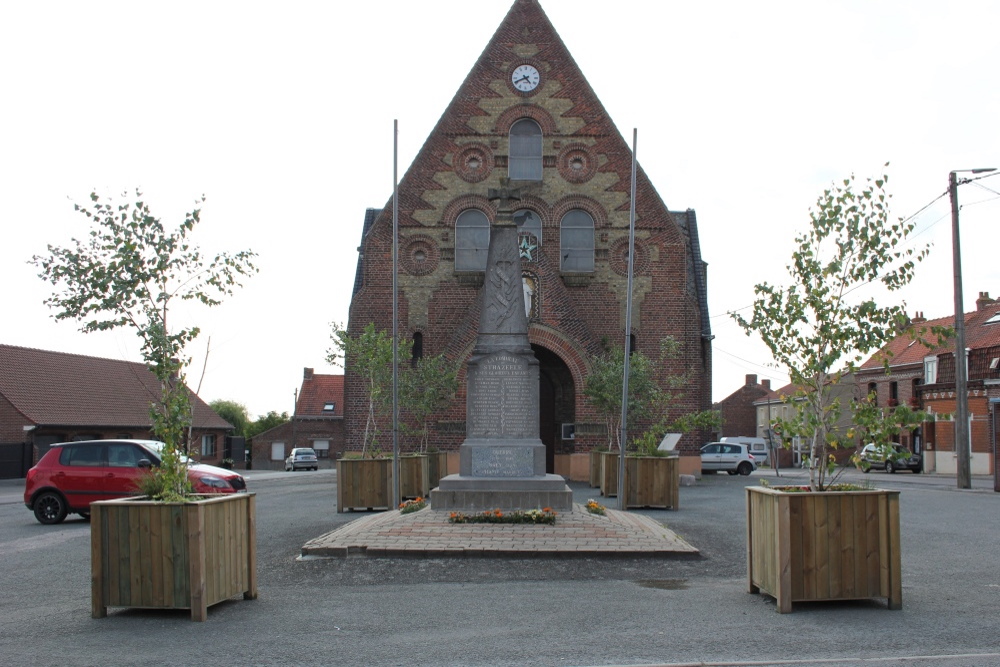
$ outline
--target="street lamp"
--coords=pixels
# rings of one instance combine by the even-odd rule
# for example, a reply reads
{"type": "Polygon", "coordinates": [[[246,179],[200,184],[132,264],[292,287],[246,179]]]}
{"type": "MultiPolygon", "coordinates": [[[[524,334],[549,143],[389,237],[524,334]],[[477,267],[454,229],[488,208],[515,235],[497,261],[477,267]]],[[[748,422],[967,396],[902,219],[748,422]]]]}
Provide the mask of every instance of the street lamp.
{"type": "MultiPolygon", "coordinates": [[[[980,168],[976,169],[953,170],[949,174],[949,190],[952,212],[953,265],[954,285],[954,307],[956,348],[955,355],[955,384],[956,402],[954,436],[957,459],[956,475],[958,488],[965,489],[971,488],[970,451],[968,415],[967,372],[965,341],[964,307],[963,303],[958,199],[957,192],[958,181],[957,173],[967,172],[974,174],[993,172],[996,168],[980,168]]],[[[963,179],[961,183],[968,183],[969,179],[963,179]]]]}

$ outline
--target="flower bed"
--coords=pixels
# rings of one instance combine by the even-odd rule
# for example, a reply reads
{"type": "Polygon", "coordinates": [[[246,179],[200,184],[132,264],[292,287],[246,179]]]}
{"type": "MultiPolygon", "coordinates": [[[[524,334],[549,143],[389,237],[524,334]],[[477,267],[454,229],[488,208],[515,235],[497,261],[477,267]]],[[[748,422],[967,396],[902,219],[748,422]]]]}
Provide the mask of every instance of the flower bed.
{"type": "Polygon", "coordinates": [[[415,512],[424,509],[428,505],[423,497],[418,496],[414,499],[406,500],[399,505],[400,514],[406,514],[415,512]]]}
{"type": "Polygon", "coordinates": [[[487,511],[475,514],[467,514],[459,512],[452,512],[449,516],[449,522],[458,524],[473,523],[514,524],[546,524],[551,525],[555,524],[557,513],[550,508],[544,508],[540,510],[517,510],[505,512],[499,509],[487,511]]]}

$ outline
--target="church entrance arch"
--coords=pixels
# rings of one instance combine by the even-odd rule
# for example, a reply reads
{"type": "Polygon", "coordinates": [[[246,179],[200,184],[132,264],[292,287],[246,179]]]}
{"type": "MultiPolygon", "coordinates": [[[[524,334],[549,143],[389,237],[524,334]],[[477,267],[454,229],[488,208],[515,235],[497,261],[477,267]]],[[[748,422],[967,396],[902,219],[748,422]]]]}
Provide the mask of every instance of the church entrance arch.
{"type": "Polygon", "coordinates": [[[555,473],[555,454],[562,448],[562,425],[575,423],[575,411],[576,389],[571,371],[564,361],[554,352],[540,345],[532,344],[532,349],[539,362],[539,436],[546,449],[546,472],[555,473]]]}

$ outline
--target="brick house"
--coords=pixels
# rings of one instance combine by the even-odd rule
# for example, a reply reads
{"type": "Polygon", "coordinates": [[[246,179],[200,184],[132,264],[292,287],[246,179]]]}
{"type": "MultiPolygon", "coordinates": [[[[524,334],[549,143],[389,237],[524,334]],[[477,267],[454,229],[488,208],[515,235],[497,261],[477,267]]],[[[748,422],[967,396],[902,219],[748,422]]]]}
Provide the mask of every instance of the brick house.
{"type": "Polygon", "coordinates": [[[321,467],[332,467],[337,454],[344,449],[344,375],[316,374],[313,368],[305,368],[301,388],[297,394],[295,411],[291,420],[257,435],[251,439],[253,467],[257,469],[283,469],[285,459],[294,447],[309,447],[315,449],[321,467]]]}
{"type": "Polygon", "coordinates": [[[745,384],[727,397],[715,404],[713,408],[720,412],[722,423],[718,433],[714,435],[713,439],[729,436],[756,436],[758,432],[757,413],[754,402],[777,396],[770,386],[770,380],[766,379],[758,383],[756,374],[747,374],[745,378],[745,384]]]}
{"type": "MultiPolygon", "coordinates": [[[[670,411],[675,416],[711,408],[711,340],[706,291],[706,264],[702,261],[695,211],[669,211],[640,167],[637,176],[635,273],[632,322],[625,322],[630,206],[631,151],[536,0],[516,0],[399,184],[399,331],[413,342],[414,355],[444,354],[453,360],[467,360],[475,341],[491,222],[496,218],[496,203],[487,196],[506,177],[523,192],[514,217],[521,229],[522,280],[529,323],[529,339],[540,363],[540,439],[546,446],[548,471],[566,475],[584,453],[609,441],[602,420],[582,395],[592,359],[609,343],[623,347],[627,335],[636,349],[657,357],[660,340],[670,335],[680,343],[681,357],[658,368],[661,374],[689,377],[685,396],[670,411]]],[[[392,202],[383,209],[366,212],[348,328],[355,335],[371,321],[381,330],[392,330],[392,202]]],[[[432,445],[456,451],[465,437],[465,381],[463,364],[459,394],[432,426],[432,445]]],[[[348,449],[360,449],[366,405],[363,387],[354,378],[348,361],[346,376],[345,436],[348,449]]],[[[686,433],[679,445],[684,472],[695,472],[700,466],[698,450],[710,434],[686,433]]]]}
{"type": "MultiPolygon", "coordinates": [[[[924,455],[924,471],[955,475],[957,468],[952,415],[956,409],[954,340],[950,340],[933,349],[914,339],[908,333],[897,337],[864,364],[859,373],[859,383],[876,393],[878,405],[891,406],[904,403],[939,416],[913,432],[902,434],[898,440],[905,446],[924,455]],[[883,369],[882,358],[891,353],[888,373],[883,369]]],[[[968,361],[968,408],[971,422],[970,435],[970,469],[973,474],[989,474],[994,472],[994,459],[998,437],[998,405],[1000,401],[1000,302],[990,298],[988,292],[979,292],[975,311],[964,313],[968,361]]],[[[911,322],[916,326],[953,326],[953,315],[928,321],[918,312],[911,322]]]]}
{"type": "MultiPolygon", "coordinates": [[[[159,382],[145,364],[0,344],[0,477],[20,477],[55,442],[115,438],[151,439],[150,402],[159,396],[159,382]]],[[[193,427],[190,449],[193,456],[208,463],[217,464],[228,457],[226,435],[234,428],[216,413],[203,401],[192,393],[193,427]]]]}

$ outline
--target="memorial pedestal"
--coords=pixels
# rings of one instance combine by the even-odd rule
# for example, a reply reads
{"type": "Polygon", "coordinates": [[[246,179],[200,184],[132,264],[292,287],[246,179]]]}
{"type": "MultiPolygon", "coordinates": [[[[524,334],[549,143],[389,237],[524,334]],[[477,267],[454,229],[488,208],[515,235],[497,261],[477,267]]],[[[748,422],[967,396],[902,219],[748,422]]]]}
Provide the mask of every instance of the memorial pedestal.
{"type": "Polygon", "coordinates": [[[499,199],[497,220],[491,231],[476,346],[467,364],[466,424],[468,437],[460,448],[460,474],[443,477],[437,489],[431,490],[431,507],[435,510],[483,511],[492,509],[521,510],[550,508],[559,511],[571,511],[573,494],[561,476],[546,473],[545,448],[539,438],[539,367],[528,339],[528,326],[523,297],[517,227],[513,220],[511,202],[520,197],[505,184],[500,190],[490,190],[490,199],[499,199]]]}

